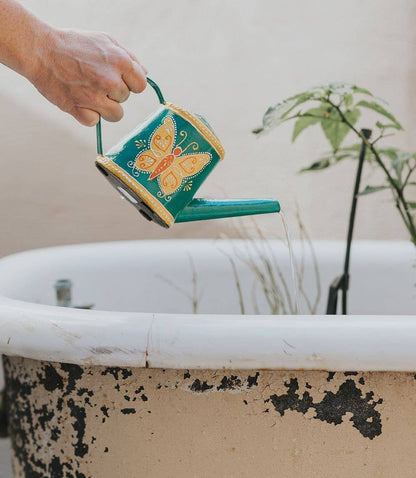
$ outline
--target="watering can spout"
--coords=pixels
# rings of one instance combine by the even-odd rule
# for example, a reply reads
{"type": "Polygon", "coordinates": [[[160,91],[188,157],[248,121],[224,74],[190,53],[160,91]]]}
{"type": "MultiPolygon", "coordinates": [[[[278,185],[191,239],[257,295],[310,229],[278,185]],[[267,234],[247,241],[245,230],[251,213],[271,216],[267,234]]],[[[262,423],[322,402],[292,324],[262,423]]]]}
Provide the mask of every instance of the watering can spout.
{"type": "Polygon", "coordinates": [[[195,198],[187,205],[177,217],[175,223],[214,219],[252,215],[274,213],[280,212],[280,205],[278,201],[274,199],[234,199],[222,200],[195,198]]]}

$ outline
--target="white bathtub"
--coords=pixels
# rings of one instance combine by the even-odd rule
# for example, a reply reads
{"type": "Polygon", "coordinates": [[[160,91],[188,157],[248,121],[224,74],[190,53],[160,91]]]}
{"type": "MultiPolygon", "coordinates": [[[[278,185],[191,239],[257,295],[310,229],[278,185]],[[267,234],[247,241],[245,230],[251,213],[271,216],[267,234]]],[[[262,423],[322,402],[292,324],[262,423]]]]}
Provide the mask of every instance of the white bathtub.
{"type": "MultiPolygon", "coordinates": [[[[115,474],[125,477],[261,477],[290,476],[322,477],[322,460],[329,476],[413,476],[416,420],[416,290],[415,247],[405,242],[356,242],[352,250],[349,316],[323,316],[329,283],[342,271],[344,244],[340,242],[315,242],[323,292],[317,315],[256,315],[250,298],[254,278],[252,269],[239,259],[235,261],[248,315],[241,315],[236,280],[228,257],[245,256],[243,242],[205,241],[145,241],[93,244],[51,248],[13,255],[0,261],[0,352],[6,356],[5,362],[15,477],[37,476],[113,478],[115,474]],[[56,307],[54,285],[59,278],[73,281],[73,304],[94,303],[94,311],[56,307]],[[198,296],[198,314],[193,314],[192,296],[198,296]]],[[[291,287],[289,258],[285,246],[275,241],[272,246],[284,276],[291,287]]],[[[310,255],[305,262],[304,287],[312,296],[317,288],[310,255]]],[[[259,311],[267,312],[267,304],[258,297],[259,311]]],[[[295,243],[295,255],[300,256],[301,244],[295,243]]]]}
{"type": "MultiPolygon", "coordinates": [[[[164,367],[175,368],[243,368],[348,370],[414,370],[416,361],[416,289],[415,248],[408,242],[356,242],[352,250],[351,285],[348,317],[317,315],[313,316],[241,316],[235,280],[227,254],[233,255],[236,248],[244,253],[242,242],[203,241],[179,241],[143,241],[77,245],[23,252],[0,260],[0,353],[42,360],[51,360],[81,364],[164,367]],[[63,278],[72,279],[74,304],[94,303],[94,311],[56,308],[54,282],[63,278]],[[200,297],[197,316],[193,315],[191,300],[179,288],[192,293],[193,270],[189,258],[194,264],[200,297]],[[295,353],[287,354],[283,341],[291,343],[296,349],[295,353]]],[[[324,314],[329,283],[342,272],[344,244],[340,242],[316,242],[315,247],[321,275],[322,293],[319,312],[324,314]]],[[[244,294],[250,303],[253,272],[236,258],[244,294]]],[[[273,242],[280,266],[292,287],[287,248],[281,242],[273,242]]],[[[311,255],[306,257],[305,289],[316,289],[316,283],[310,267],[311,255]]],[[[300,244],[295,244],[295,256],[300,257],[300,244]]]]}

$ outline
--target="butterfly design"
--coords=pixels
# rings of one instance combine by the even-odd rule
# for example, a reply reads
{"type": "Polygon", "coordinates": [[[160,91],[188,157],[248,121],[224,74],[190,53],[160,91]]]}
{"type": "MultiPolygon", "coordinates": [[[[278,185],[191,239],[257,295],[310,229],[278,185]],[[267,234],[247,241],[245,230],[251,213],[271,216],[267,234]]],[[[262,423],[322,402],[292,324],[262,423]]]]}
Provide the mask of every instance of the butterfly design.
{"type": "Polygon", "coordinates": [[[143,152],[135,159],[134,167],[140,171],[150,173],[147,181],[152,181],[157,179],[160,189],[165,196],[173,193],[179,189],[183,180],[199,173],[211,160],[211,155],[208,153],[194,153],[182,154],[190,147],[195,150],[198,146],[197,142],[190,143],[184,150],[180,146],[186,138],[188,134],[184,131],[179,132],[183,138],[181,142],[175,146],[176,136],[176,126],[173,118],[169,116],[163,120],[162,124],[153,133],[150,143],[150,149],[143,152]]]}

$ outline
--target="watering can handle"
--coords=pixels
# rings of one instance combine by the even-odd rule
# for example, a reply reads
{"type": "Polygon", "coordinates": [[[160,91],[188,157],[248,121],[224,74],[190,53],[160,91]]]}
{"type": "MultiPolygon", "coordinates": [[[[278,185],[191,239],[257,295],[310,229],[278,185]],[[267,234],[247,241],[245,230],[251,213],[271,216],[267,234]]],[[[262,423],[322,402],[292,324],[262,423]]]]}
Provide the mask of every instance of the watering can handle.
{"type": "MultiPolygon", "coordinates": [[[[102,142],[101,121],[101,117],[100,115],[99,121],[96,126],[97,153],[100,155],[104,154],[103,153],[102,142]]],[[[148,77],[147,78],[147,83],[153,88],[156,93],[161,104],[165,104],[165,100],[161,91],[157,84],[152,80],[148,77]]]]}

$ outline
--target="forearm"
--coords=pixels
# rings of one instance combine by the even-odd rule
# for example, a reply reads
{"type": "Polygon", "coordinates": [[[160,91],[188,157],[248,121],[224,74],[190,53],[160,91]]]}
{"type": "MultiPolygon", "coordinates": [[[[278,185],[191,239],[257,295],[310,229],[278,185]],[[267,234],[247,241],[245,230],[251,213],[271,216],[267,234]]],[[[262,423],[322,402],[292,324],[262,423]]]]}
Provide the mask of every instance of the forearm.
{"type": "Polygon", "coordinates": [[[0,0],[0,62],[4,64],[20,74],[30,79],[36,74],[42,49],[42,43],[44,43],[51,31],[51,27],[40,20],[13,0],[0,0]]]}
{"type": "Polygon", "coordinates": [[[100,114],[105,120],[118,121],[124,115],[120,103],[126,101],[131,91],[137,93],[143,91],[146,86],[146,72],[134,55],[105,33],[99,32],[89,32],[54,28],[43,22],[24,8],[14,0],[0,0],[0,62],[29,79],[41,94],[64,111],[72,115],[83,124],[91,126],[97,124],[100,114]]]}

